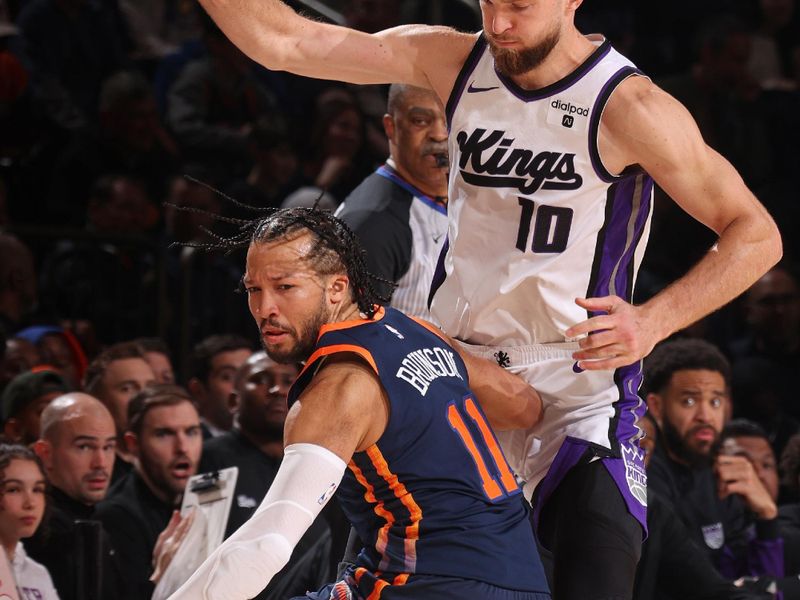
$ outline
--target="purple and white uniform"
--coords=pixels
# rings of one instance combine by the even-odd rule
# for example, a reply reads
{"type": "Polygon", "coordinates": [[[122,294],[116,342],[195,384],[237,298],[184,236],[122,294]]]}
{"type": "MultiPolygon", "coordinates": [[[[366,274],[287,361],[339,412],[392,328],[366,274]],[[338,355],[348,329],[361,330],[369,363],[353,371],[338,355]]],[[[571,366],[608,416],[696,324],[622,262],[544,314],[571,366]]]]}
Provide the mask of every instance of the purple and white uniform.
{"type": "Polygon", "coordinates": [[[522,375],[541,393],[544,403],[544,420],[533,429],[498,434],[509,462],[526,481],[527,498],[540,483],[539,498],[543,502],[570,468],[581,461],[602,460],[618,485],[632,514],[645,525],[646,477],[637,440],[642,435],[636,421],[646,409],[637,392],[642,379],[640,362],[614,371],[580,371],[571,356],[578,343],[565,339],[565,329],[588,318],[573,299],[616,294],[629,302],[648,236],[652,207],[653,179],[640,169],[630,169],[617,176],[607,170],[598,149],[598,126],[609,97],[624,79],[642,74],[602,38],[590,37],[598,49],[569,76],[542,89],[527,92],[497,72],[485,38],[481,35],[461,72],[447,106],[451,159],[448,240],[433,284],[431,312],[447,334],[465,342],[474,353],[492,358],[522,375]]]}

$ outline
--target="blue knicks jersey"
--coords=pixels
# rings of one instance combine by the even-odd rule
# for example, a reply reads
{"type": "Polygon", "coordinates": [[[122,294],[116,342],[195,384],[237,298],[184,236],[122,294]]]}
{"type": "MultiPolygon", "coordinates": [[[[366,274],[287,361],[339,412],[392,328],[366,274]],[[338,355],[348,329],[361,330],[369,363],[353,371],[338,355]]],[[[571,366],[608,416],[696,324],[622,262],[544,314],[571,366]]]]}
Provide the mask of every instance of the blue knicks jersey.
{"type": "Polygon", "coordinates": [[[288,396],[290,405],[299,397],[326,355],[344,352],[359,354],[376,372],[390,402],[390,414],[386,429],[377,443],[353,456],[337,493],[340,504],[365,545],[357,561],[356,578],[363,597],[377,598],[383,588],[391,586],[392,597],[422,598],[414,592],[414,575],[439,576],[476,580],[507,589],[540,592],[548,590],[521,492],[479,405],[469,389],[466,368],[456,351],[434,332],[392,308],[381,309],[372,320],[362,320],[323,326],[317,347],[288,396]]]}

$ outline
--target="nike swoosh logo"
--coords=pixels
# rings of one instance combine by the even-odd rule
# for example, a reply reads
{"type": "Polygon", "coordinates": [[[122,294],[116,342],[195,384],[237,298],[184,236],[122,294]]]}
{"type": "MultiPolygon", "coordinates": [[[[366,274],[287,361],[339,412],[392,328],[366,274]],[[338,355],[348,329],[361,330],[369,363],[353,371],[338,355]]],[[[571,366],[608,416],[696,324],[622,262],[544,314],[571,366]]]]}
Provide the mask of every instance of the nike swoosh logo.
{"type": "Polygon", "coordinates": [[[499,86],[482,88],[483,87],[475,87],[474,82],[469,85],[467,92],[470,93],[478,93],[490,91],[494,90],[499,89],[499,86]]]}
{"type": "Polygon", "coordinates": [[[432,236],[433,238],[434,243],[438,243],[442,238],[445,235],[443,234],[442,234],[438,236],[432,236]]]}

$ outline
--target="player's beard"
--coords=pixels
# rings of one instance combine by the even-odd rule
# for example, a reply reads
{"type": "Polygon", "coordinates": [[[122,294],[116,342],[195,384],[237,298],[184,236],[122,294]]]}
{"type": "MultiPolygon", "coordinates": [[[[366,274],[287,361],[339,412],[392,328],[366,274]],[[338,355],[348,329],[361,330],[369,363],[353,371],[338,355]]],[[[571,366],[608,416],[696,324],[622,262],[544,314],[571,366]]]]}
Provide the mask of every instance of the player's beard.
{"type": "MultiPolygon", "coordinates": [[[[686,464],[691,468],[702,468],[710,466],[712,462],[712,458],[710,448],[706,451],[699,450],[691,446],[688,441],[697,427],[690,429],[683,437],[678,430],[666,419],[664,419],[662,429],[663,436],[666,448],[680,461],[686,464]]],[[[713,447],[712,443],[709,447],[713,447]]]]}
{"type": "Polygon", "coordinates": [[[288,348],[267,347],[262,336],[262,344],[269,357],[277,362],[282,364],[299,363],[304,361],[313,353],[321,327],[329,322],[330,314],[325,304],[325,300],[323,295],[318,311],[312,315],[298,327],[286,332],[295,339],[295,344],[288,348]]]}
{"type": "Polygon", "coordinates": [[[520,50],[500,47],[495,44],[491,36],[487,35],[487,38],[497,71],[506,76],[512,77],[521,75],[539,66],[549,55],[560,39],[560,30],[556,27],[542,40],[534,46],[525,47],[520,50]]]}

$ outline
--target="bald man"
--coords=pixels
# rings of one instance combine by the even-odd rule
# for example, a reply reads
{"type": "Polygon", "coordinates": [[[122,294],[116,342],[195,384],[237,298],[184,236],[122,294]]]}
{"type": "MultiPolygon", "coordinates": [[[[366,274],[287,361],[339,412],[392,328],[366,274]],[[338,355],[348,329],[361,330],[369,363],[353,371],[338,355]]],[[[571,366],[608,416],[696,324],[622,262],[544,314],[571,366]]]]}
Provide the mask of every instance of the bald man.
{"type": "Polygon", "coordinates": [[[40,528],[36,535],[25,542],[29,555],[46,566],[52,577],[61,600],[93,600],[103,598],[127,598],[119,580],[119,572],[106,534],[94,517],[94,506],[107,495],[115,458],[116,434],[114,421],[108,409],[95,397],[82,393],[71,393],[55,398],[41,413],[41,437],[34,445],[34,449],[42,461],[52,486],[51,517],[47,528],[40,528]],[[88,552],[82,556],[85,527],[98,529],[100,535],[102,554],[102,569],[98,580],[95,566],[88,552]],[[94,521],[94,525],[77,525],[76,521],[94,521]]]}

